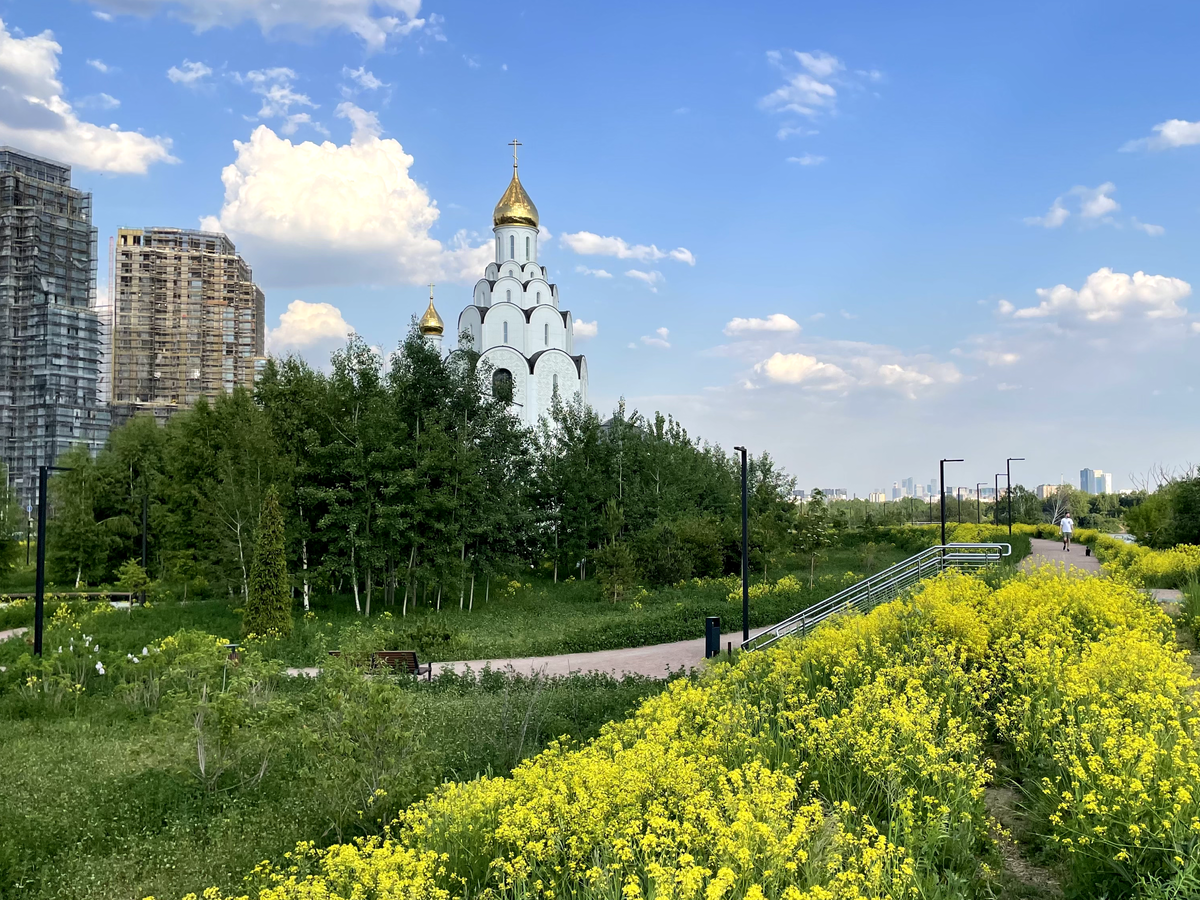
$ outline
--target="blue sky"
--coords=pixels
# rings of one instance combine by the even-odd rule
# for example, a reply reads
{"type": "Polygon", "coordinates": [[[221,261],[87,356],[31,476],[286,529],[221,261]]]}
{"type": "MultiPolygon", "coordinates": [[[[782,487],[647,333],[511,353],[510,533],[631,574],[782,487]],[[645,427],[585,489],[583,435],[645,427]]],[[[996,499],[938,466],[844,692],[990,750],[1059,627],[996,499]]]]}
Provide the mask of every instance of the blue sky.
{"type": "Polygon", "coordinates": [[[423,3],[417,0],[0,0],[0,141],[73,163],[76,183],[93,192],[102,251],[118,226],[217,227],[231,234],[266,292],[271,348],[324,363],[349,326],[380,347],[393,347],[435,280],[440,312],[453,322],[483,269],[492,207],[508,182],[511,138],[521,140],[522,179],[542,213],[542,258],[584,333],[593,404],[673,412],[697,436],[771,451],[806,486],[845,486],[861,495],[909,475],[928,481],[939,456],[967,457],[953,483],[989,481],[1008,455],[1029,457],[1016,476],[1028,484],[1076,477],[1082,465],[1113,471],[1121,488],[1153,468],[1197,461],[1200,258],[1200,59],[1191,49],[1200,9],[1188,4],[701,4],[423,3]]]}

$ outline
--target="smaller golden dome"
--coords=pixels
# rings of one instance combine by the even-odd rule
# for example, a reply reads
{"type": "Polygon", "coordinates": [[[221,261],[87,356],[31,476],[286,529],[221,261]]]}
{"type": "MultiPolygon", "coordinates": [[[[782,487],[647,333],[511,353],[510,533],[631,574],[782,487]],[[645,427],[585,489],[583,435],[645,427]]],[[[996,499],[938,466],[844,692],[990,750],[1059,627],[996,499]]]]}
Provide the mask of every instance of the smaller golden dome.
{"type": "Polygon", "coordinates": [[[431,296],[428,308],[420,320],[419,325],[420,332],[424,335],[442,335],[444,332],[444,324],[442,319],[435,309],[432,296],[431,296]]]}
{"type": "Polygon", "coordinates": [[[494,226],[513,225],[537,228],[539,220],[537,208],[520,182],[515,163],[510,183],[494,210],[493,218],[494,226]]]}

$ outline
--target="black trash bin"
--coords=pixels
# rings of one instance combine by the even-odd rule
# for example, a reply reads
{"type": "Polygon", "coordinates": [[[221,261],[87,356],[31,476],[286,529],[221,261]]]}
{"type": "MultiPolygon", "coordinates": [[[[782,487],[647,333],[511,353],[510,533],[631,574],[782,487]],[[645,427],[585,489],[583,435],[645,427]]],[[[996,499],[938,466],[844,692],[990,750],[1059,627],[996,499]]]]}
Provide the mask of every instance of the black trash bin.
{"type": "Polygon", "coordinates": [[[710,659],[718,656],[720,652],[720,621],[719,617],[706,617],[705,624],[705,658],[710,659]]]}

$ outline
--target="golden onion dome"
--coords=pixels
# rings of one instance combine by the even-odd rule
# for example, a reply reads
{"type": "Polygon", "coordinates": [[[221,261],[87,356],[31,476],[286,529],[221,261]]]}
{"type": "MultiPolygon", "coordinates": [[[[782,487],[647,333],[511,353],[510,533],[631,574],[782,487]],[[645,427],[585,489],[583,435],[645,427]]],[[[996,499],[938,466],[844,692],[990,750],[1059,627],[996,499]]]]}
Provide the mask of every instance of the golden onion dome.
{"type": "Polygon", "coordinates": [[[539,221],[538,212],[533,202],[521,184],[517,171],[517,167],[514,163],[513,175],[509,185],[494,210],[493,218],[494,226],[513,225],[537,228],[539,221]]]}
{"type": "Polygon", "coordinates": [[[444,332],[444,323],[440,316],[435,309],[432,296],[431,296],[428,308],[420,320],[419,325],[420,332],[424,335],[442,335],[444,332]]]}

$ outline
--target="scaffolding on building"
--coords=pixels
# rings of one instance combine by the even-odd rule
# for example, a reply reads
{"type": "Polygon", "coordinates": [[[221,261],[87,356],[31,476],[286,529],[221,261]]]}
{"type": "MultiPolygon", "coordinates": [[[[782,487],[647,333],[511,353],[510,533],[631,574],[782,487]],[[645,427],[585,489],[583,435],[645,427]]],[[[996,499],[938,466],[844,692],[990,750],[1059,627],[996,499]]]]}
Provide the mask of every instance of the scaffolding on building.
{"type": "Polygon", "coordinates": [[[161,422],[200,399],[232,392],[236,386],[251,387],[265,360],[264,293],[254,284],[251,269],[225,234],[175,228],[119,229],[114,249],[113,310],[111,349],[111,400],[115,422],[124,422],[139,412],[152,412],[161,422]]]}

